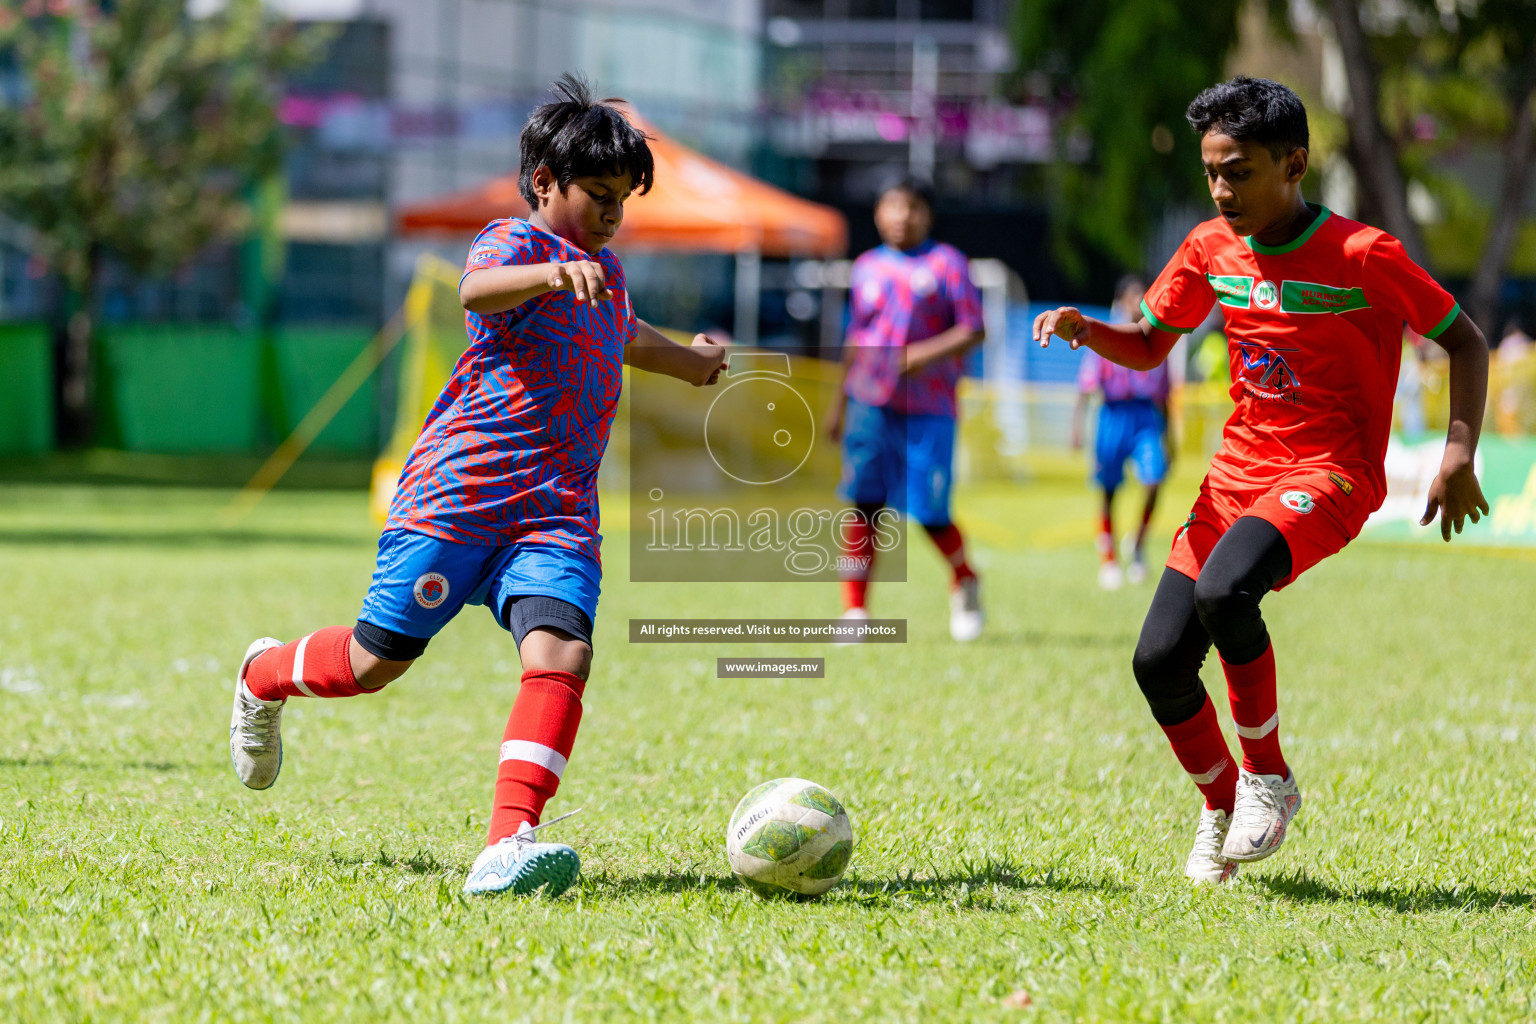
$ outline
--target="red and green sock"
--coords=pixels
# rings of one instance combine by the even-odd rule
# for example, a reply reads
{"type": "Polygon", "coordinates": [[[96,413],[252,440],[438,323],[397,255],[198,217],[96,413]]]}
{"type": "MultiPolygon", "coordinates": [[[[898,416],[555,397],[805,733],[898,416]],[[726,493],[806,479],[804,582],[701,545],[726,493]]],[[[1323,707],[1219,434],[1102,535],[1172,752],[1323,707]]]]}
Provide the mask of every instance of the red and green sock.
{"type": "Polygon", "coordinates": [[[1271,643],[1257,659],[1236,666],[1222,659],[1222,667],[1227,680],[1232,715],[1243,753],[1243,769],[1251,773],[1287,776],[1289,771],[1279,743],[1275,660],[1271,643]]]}
{"type": "Polygon", "coordinates": [[[1200,711],[1192,718],[1179,724],[1162,726],[1178,760],[1205,798],[1207,807],[1221,810],[1230,814],[1234,808],[1237,772],[1221,730],[1213,703],[1207,698],[1200,711]]]}

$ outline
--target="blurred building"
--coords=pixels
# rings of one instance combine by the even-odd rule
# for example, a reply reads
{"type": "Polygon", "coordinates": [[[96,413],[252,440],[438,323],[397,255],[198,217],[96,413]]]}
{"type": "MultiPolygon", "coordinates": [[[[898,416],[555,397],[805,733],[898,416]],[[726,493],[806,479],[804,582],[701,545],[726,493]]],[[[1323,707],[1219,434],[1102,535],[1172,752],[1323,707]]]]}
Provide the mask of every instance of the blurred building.
{"type": "MultiPolygon", "coordinates": [[[[273,5],[294,19],[339,23],[341,34],[326,64],[293,83],[283,112],[298,141],[290,162],[291,203],[284,223],[290,246],[286,309],[293,316],[322,311],[339,296],[379,313],[397,301],[423,243],[389,241],[387,213],[398,205],[455,191],[516,168],[518,131],[532,107],[547,98],[548,85],[563,72],[577,71],[589,76],[600,94],[629,98],[659,127],[714,156],[742,166],[752,151],[760,72],[760,4],[755,0],[593,0],[577,4],[534,0],[276,0],[273,5]]],[[[440,247],[447,258],[462,259],[468,240],[440,247]]]]}
{"type": "Polygon", "coordinates": [[[940,203],[937,234],[975,256],[1000,258],[1021,274],[1032,290],[1057,294],[1061,284],[1041,245],[1046,225],[1044,167],[1057,156],[1060,101],[1036,78],[1018,70],[1009,26],[1017,0],[764,0],[764,92],[767,125],[758,167],[770,176],[818,200],[837,206],[849,216],[855,250],[876,244],[869,208],[881,185],[907,172],[934,182],[940,203]]]}

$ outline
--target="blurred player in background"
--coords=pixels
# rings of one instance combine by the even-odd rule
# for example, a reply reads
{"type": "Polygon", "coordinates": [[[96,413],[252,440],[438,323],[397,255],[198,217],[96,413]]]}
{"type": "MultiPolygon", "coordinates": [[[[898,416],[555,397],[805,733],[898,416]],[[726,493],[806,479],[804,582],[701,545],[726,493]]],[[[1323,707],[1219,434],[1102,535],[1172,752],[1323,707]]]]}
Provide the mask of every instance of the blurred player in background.
{"type": "Polygon", "coordinates": [[[934,198],[928,184],[907,178],[886,188],[878,200],[873,217],[883,244],[861,255],[853,264],[850,280],[851,321],[843,349],[845,377],[826,424],[830,439],[842,442],[843,460],[840,495],[855,506],[856,518],[841,537],[845,562],[843,589],[845,619],[867,619],[866,601],[875,552],[876,515],[889,506],[921,525],[952,570],[950,631],[954,639],[967,642],[979,636],[984,623],[977,576],[967,561],[963,537],[952,519],[950,497],[957,416],[956,392],[964,355],[985,338],[981,295],[970,279],[967,257],[952,246],[931,240],[934,198]]]}
{"type": "MultiPolygon", "coordinates": [[[[1093,479],[1102,491],[1101,520],[1097,544],[1101,557],[1098,581],[1105,590],[1119,589],[1125,576],[1135,585],[1146,580],[1144,546],[1161,485],[1168,471],[1167,426],[1169,375],[1166,362],[1146,371],[1128,369],[1102,358],[1090,350],[1083,355],[1079,375],[1079,396],[1072,416],[1071,443],[1074,450],[1082,448],[1084,422],[1089,401],[1096,393],[1102,397],[1095,433],[1093,479]],[[1126,461],[1132,461],[1138,479],[1147,489],[1137,530],[1127,538],[1131,547],[1128,569],[1123,577],[1116,551],[1112,512],[1114,497],[1124,477],[1126,461]]],[[[1146,284],[1136,276],[1125,276],[1117,284],[1112,308],[1113,322],[1131,323],[1137,319],[1146,284]]]]}
{"type": "Polygon", "coordinates": [[[402,675],[425,651],[431,638],[467,604],[484,605],[515,638],[523,666],[521,684],[502,743],[488,842],[466,878],[465,893],[561,891],[575,881],[580,859],[568,845],[534,841],[543,808],[560,784],[580,721],[601,577],[596,478],[620,396],[622,363],[700,385],[716,382],[724,350],[699,335],[691,348],[677,345],[634,316],[619,260],[606,247],[622,222],[625,200],[650,188],[655,166],[646,138],[613,105],[593,101],[586,83],[566,75],[554,86],[558,99],[536,109],[522,131],[520,189],[533,210],[529,218],[493,221],[474,239],[460,287],[470,341],[408,456],[380,543],[376,569],[356,625],[327,627],[287,644],[263,637],[247,648],[236,681],[229,747],[238,777],[250,789],[272,786],[282,764],[281,716],[288,697],[349,697],[378,691],[402,675]]]}
{"type": "Polygon", "coordinates": [[[1178,533],[1132,658],[1135,677],[1178,759],[1206,800],[1184,873],[1196,883],[1221,883],[1233,877],[1240,863],[1264,859],[1279,849],[1302,799],[1279,743],[1275,656],[1259,602],[1350,542],[1386,497],[1385,462],[1405,323],[1449,352],[1450,421],[1441,468],[1430,487],[1423,525],[1440,515],[1443,538],[1489,511],[1472,467],[1488,390],[1488,345],[1454,299],[1414,262],[1392,236],[1303,201],[1301,185],[1309,164],[1307,112],[1294,92],[1276,82],[1239,77],[1202,92],[1185,114],[1201,141],[1202,162],[1218,216],[1194,228],[1149,290],[1136,324],[1103,324],[1068,306],[1039,315],[1033,333],[1045,345],[1053,333],[1130,368],[1147,369],[1164,361],[1180,334],[1193,331],[1218,304],[1226,321],[1235,408],[1190,515],[1178,533]],[[1243,755],[1236,767],[1198,671],[1213,643],[1220,657],[1243,755]]]}

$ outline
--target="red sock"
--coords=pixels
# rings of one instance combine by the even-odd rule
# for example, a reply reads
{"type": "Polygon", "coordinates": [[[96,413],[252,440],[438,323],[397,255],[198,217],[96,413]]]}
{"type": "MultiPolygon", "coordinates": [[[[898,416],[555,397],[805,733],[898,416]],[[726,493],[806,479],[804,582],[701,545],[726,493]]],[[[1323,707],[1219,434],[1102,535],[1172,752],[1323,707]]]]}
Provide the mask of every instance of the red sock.
{"type": "Polygon", "coordinates": [[[1101,556],[1101,560],[1105,562],[1115,561],[1115,546],[1113,536],[1113,526],[1111,512],[1107,508],[1101,514],[1101,524],[1099,534],[1096,540],[1096,546],[1101,556]]]}
{"type": "Polygon", "coordinates": [[[844,605],[845,609],[864,608],[875,552],[873,525],[868,515],[860,512],[858,516],[844,521],[842,528],[842,553],[849,561],[845,563],[842,584],[844,605]]]}
{"type": "Polygon", "coordinates": [[[357,683],[351,666],[349,651],[353,627],[335,626],[325,628],[260,655],[247,666],[246,685],[258,700],[272,701],[299,696],[322,698],[349,697],[371,692],[357,683]]]}
{"type": "Polygon", "coordinates": [[[1243,753],[1243,769],[1251,773],[1289,775],[1279,742],[1275,660],[1271,643],[1258,658],[1246,664],[1232,665],[1222,659],[1222,666],[1227,680],[1232,714],[1243,753]]]}
{"type": "Polygon", "coordinates": [[[955,524],[951,523],[937,528],[926,528],[930,537],[953,569],[954,581],[957,583],[975,574],[966,561],[963,537],[955,524]]]}
{"type": "Polygon", "coordinates": [[[536,826],[546,803],[555,794],[568,761],[581,718],[584,683],[578,676],[567,672],[530,670],[523,673],[520,688],[504,734],[487,845],[514,834],[522,821],[536,826]]]}
{"type": "Polygon", "coordinates": [[[1218,722],[1214,704],[1207,699],[1200,712],[1186,722],[1162,727],[1181,765],[1191,777],[1205,798],[1207,807],[1222,810],[1230,814],[1234,807],[1237,770],[1232,761],[1218,722]]]}
{"type": "Polygon", "coordinates": [[[1144,506],[1135,541],[1135,550],[1139,553],[1143,548],[1145,541],[1155,509],[1152,502],[1148,501],[1144,506]]]}

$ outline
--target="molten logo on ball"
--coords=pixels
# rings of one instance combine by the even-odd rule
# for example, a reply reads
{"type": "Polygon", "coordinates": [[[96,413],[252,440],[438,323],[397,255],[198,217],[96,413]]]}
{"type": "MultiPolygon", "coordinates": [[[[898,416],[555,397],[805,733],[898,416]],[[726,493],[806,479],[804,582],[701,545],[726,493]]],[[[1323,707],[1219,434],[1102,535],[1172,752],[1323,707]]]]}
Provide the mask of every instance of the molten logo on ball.
{"type": "Polygon", "coordinates": [[[784,778],[761,784],[743,797],[732,814],[727,832],[727,849],[731,870],[759,896],[815,896],[824,893],[840,880],[853,854],[853,839],[849,817],[837,798],[823,787],[802,779],[784,778]]]}

